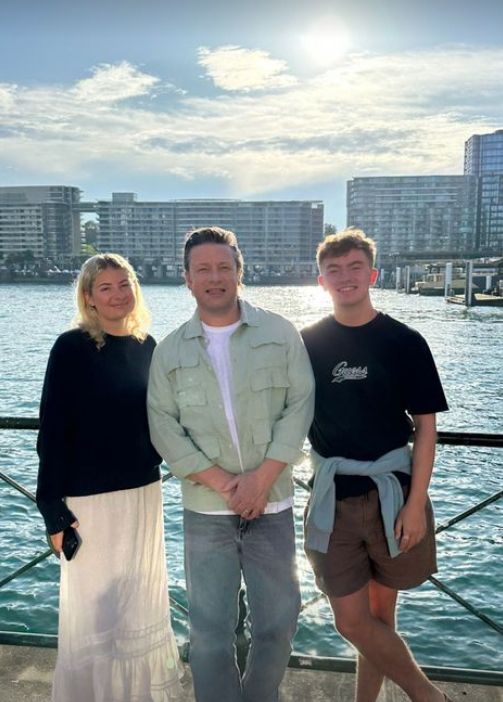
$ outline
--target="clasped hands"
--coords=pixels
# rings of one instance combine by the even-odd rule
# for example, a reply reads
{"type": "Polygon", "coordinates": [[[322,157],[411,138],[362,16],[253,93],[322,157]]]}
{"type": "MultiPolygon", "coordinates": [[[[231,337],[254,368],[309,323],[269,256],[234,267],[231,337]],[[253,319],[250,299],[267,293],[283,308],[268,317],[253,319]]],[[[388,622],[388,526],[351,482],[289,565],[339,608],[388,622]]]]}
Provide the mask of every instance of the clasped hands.
{"type": "Polygon", "coordinates": [[[268,501],[269,481],[264,479],[264,476],[256,470],[232,476],[222,487],[221,493],[230,509],[237,514],[246,519],[251,520],[256,518],[263,514],[268,501]]]}
{"type": "Polygon", "coordinates": [[[237,474],[233,474],[216,465],[197,473],[187,476],[189,480],[202,484],[219,493],[225,500],[230,510],[242,517],[249,520],[254,519],[263,514],[267,504],[270,489],[286,465],[286,463],[271,459],[266,459],[256,469],[237,474]]]}

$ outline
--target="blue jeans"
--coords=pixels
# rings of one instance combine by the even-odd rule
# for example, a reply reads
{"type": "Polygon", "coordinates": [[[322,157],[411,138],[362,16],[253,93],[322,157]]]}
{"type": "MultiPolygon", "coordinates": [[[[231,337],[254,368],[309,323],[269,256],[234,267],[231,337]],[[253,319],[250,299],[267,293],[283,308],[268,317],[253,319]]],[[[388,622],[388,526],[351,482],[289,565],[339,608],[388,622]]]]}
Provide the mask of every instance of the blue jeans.
{"type": "Polygon", "coordinates": [[[277,702],[279,686],[288,662],[300,607],[300,595],[295,562],[295,541],[292,509],[275,514],[265,515],[249,522],[236,515],[206,515],[184,510],[185,563],[190,621],[190,660],[197,702],[277,702]],[[238,596],[241,584],[241,572],[246,585],[251,635],[251,645],[244,674],[241,680],[236,660],[235,633],[238,620],[238,596]]]}

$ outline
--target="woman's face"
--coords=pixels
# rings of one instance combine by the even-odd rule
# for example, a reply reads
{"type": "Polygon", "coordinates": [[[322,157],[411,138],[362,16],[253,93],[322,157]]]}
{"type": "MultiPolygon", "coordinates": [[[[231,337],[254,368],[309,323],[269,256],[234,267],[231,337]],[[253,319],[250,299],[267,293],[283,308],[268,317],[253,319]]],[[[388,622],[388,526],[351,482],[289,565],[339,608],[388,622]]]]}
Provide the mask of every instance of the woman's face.
{"type": "Polygon", "coordinates": [[[108,327],[113,327],[121,324],[134,309],[135,299],[133,287],[126,271],[122,269],[108,268],[99,273],[94,280],[90,294],[85,294],[87,304],[95,308],[99,321],[106,332],[108,327]]]}

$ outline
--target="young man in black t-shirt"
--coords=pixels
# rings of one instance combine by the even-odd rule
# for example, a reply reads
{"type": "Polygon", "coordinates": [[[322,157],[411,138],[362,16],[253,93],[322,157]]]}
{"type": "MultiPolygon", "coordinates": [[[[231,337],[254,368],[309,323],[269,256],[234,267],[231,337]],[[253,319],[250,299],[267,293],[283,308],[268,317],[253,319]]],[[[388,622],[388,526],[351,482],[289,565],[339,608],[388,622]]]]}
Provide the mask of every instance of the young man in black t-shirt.
{"type": "Polygon", "coordinates": [[[315,572],[318,587],[328,595],[338,631],[359,650],[356,702],[375,702],[385,675],[394,681],[416,702],[442,702],[447,697],[423,675],[402,638],[395,632],[395,614],[398,590],[417,586],[436,570],[433,516],[427,492],[433,466],[436,438],[435,413],[448,409],[442,388],[428,344],[419,333],[373,308],[368,289],[377,279],[374,242],[358,230],[352,229],[327,237],[318,248],[319,283],[332,297],[334,313],[302,331],[316,379],[315,416],[310,433],[316,476],[306,520],[306,551],[315,572]],[[412,453],[406,446],[414,429],[412,453]]]}

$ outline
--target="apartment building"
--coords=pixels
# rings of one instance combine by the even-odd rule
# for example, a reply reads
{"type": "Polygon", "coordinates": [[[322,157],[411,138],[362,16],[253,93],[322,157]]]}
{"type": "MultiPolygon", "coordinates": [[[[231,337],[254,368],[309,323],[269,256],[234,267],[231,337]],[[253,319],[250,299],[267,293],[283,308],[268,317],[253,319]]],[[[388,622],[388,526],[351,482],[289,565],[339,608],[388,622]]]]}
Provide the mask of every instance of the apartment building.
{"type": "Polygon", "coordinates": [[[498,130],[492,133],[481,135],[473,135],[465,142],[464,173],[478,178],[477,209],[477,247],[480,252],[499,255],[503,252],[503,130],[498,130]]]}
{"type": "Polygon", "coordinates": [[[80,190],[75,187],[56,185],[54,186],[22,186],[0,187],[0,260],[11,254],[22,253],[30,250],[36,258],[44,257],[54,258],[62,254],[74,255],[79,253],[81,248],[80,219],[77,207],[80,199],[80,190]]]}
{"type": "Polygon", "coordinates": [[[503,129],[489,134],[473,135],[465,142],[463,175],[400,176],[353,178],[347,185],[347,225],[361,228],[376,240],[381,258],[385,262],[400,258],[487,255],[497,256],[503,253],[503,129]]]}
{"type": "Polygon", "coordinates": [[[435,257],[444,254],[473,253],[475,249],[477,196],[477,177],[459,175],[455,176],[401,176],[353,178],[347,185],[347,226],[354,226],[362,229],[376,241],[380,259],[386,261],[411,256],[435,257]]]}
{"type": "Polygon", "coordinates": [[[281,273],[288,271],[313,270],[316,246],[323,236],[323,203],[319,201],[247,201],[231,199],[184,199],[161,202],[140,202],[134,193],[112,193],[112,200],[99,200],[95,207],[99,224],[98,247],[102,250],[117,251],[130,258],[139,258],[163,267],[167,274],[179,274],[183,266],[183,246],[186,233],[196,227],[216,225],[236,232],[248,269],[264,270],[281,273]]]}

